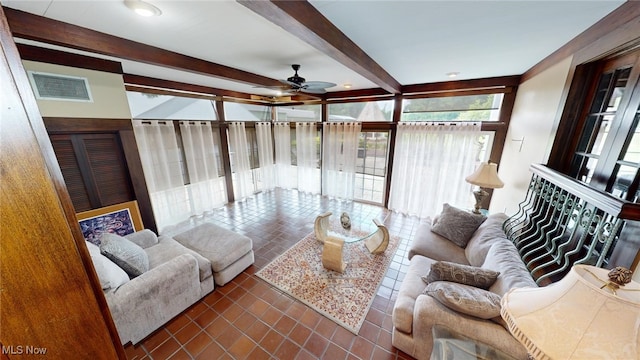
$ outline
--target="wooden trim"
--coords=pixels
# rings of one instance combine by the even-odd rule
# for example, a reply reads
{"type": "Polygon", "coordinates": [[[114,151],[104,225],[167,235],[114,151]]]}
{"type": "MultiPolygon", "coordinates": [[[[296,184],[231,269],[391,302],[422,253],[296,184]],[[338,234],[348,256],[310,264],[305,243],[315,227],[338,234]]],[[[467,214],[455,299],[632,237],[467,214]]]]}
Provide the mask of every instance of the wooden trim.
{"type": "Polygon", "coordinates": [[[394,78],[324,16],[312,5],[305,1],[253,1],[239,0],[238,2],[258,14],[314,47],[326,55],[331,57],[387,91],[391,93],[401,93],[401,84],[394,78]]]}
{"type": "Polygon", "coordinates": [[[227,133],[228,124],[225,123],[224,102],[219,100],[218,100],[215,107],[218,114],[218,123],[219,125],[218,130],[220,135],[222,163],[224,168],[226,188],[227,190],[227,198],[228,202],[234,202],[235,200],[234,190],[232,176],[232,172],[230,164],[229,143],[227,133]]]}
{"type": "Polygon", "coordinates": [[[43,119],[46,129],[49,134],[68,133],[82,133],[105,132],[115,132],[123,130],[133,130],[131,119],[106,119],[84,118],[70,118],[44,117],[43,119]]]}
{"type": "Polygon", "coordinates": [[[194,85],[175,81],[166,80],[143,76],[130,74],[124,74],[124,81],[125,85],[140,88],[139,92],[158,93],[169,95],[191,97],[203,97],[208,98],[218,96],[225,96],[243,99],[251,100],[251,94],[198,85],[194,85]],[[149,88],[146,90],[143,88],[149,88]]]}
{"type": "Polygon", "coordinates": [[[357,101],[354,99],[361,98],[373,97],[382,96],[394,96],[383,89],[379,88],[373,88],[371,89],[347,90],[341,91],[329,92],[325,94],[325,100],[338,99],[347,99],[347,101],[357,101]],[[355,100],[348,100],[353,99],[355,100]]]}
{"type": "Polygon", "coordinates": [[[158,233],[157,223],[155,221],[151,200],[143,170],[142,164],[139,153],[133,129],[121,129],[118,131],[120,138],[131,181],[133,187],[134,195],[137,200],[143,223],[147,229],[158,233]]]}
{"type": "Polygon", "coordinates": [[[87,51],[96,53],[168,68],[250,84],[269,86],[274,86],[282,84],[278,80],[192,57],[144,44],[70,24],[17,10],[3,7],[12,32],[15,37],[48,43],[79,50],[87,51]]]}
{"type": "Polygon", "coordinates": [[[389,144],[387,172],[385,182],[385,192],[384,197],[383,204],[387,209],[389,206],[390,192],[394,161],[395,150],[396,144],[397,130],[397,125],[400,121],[402,115],[402,111],[403,95],[396,95],[394,101],[394,110],[392,118],[392,127],[390,130],[390,135],[389,144]]]}
{"type": "Polygon", "coordinates": [[[570,56],[577,54],[578,58],[576,63],[583,63],[589,60],[597,57],[636,39],[640,33],[640,23],[637,18],[640,18],[640,2],[636,1],[627,1],[616,9],[592,26],[571,40],[566,44],[538,63],[528,70],[522,75],[521,82],[525,82],[570,56]]]}
{"type": "Polygon", "coordinates": [[[72,67],[118,74],[123,74],[122,64],[119,62],[66,52],[29,45],[23,44],[17,44],[22,60],[26,60],[72,67]]]}
{"type": "Polygon", "coordinates": [[[488,78],[464,80],[441,82],[409,85],[402,86],[402,92],[404,96],[411,94],[418,93],[441,92],[447,91],[466,90],[511,87],[517,86],[521,83],[521,78],[518,74],[517,76],[509,76],[488,78]]]}

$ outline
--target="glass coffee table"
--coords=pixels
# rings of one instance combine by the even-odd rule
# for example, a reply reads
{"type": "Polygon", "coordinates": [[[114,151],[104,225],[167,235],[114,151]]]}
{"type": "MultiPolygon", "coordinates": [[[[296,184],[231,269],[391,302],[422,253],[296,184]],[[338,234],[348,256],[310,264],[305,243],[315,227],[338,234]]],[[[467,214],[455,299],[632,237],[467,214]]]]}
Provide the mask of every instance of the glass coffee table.
{"type": "Polygon", "coordinates": [[[505,353],[486,344],[474,340],[464,336],[447,327],[440,325],[433,326],[433,347],[430,360],[517,360],[505,353]]]}
{"type": "Polygon", "coordinates": [[[345,229],[340,225],[333,224],[330,220],[332,212],[326,212],[316,217],[314,225],[314,233],[317,240],[323,243],[322,263],[325,268],[342,273],[346,266],[343,260],[343,247],[345,243],[352,243],[360,241],[364,241],[365,245],[370,253],[376,255],[384,252],[388,246],[389,240],[389,233],[385,226],[378,219],[373,219],[373,227],[368,227],[364,226],[357,229],[353,228],[345,229]]]}

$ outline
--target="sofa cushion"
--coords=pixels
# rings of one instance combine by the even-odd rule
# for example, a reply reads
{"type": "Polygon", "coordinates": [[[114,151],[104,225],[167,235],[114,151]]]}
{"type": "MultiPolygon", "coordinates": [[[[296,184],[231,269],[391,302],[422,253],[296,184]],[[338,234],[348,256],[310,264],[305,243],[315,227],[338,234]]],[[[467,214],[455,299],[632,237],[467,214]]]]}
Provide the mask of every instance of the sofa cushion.
{"type": "Polygon", "coordinates": [[[100,253],[100,250],[98,246],[88,241],[86,242],[94,267],[97,274],[103,290],[114,290],[130,280],[129,277],[124,270],[100,253]]]}
{"type": "Polygon", "coordinates": [[[416,231],[414,238],[409,248],[408,257],[411,261],[414,255],[421,255],[437,261],[449,261],[464,264],[468,264],[464,251],[465,249],[460,247],[449,240],[431,231],[431,224],[424,222],[426,223],[421,223],[416,231]]]}
{"type": "Polygon", "coordinates": [[[503,212],[489,215],[485,221],[476,230],[464,249],[466,257],[470,265],[477,266],[481,266],[484,262],[487,253],[492,244],[498,239],[506,239],[506,235],[503,231],[502,226],[507,217],[503,212]]]}
{"type": "Polygon", "coordinates": [[[500,273],[489,269],[485,269],[478,267],[464,265],[443,261],[439,261],[432,264],[429,273],[421,278],[428,284],[437,281],[446,281],[453,282],[480,288],[485,290],[495,283],[497,278],[500,273]]]}
{"type": "Polygon", "coordinates": [[[436,233],[448,239],[457,245],[464,248],[467,244],[473,234],[486,219],[484,215],[474,213],[456,208],[446,203],[443,206],[443,210],[436,223],[432,226],[431,230],[436,233]]]}
{"type": "Polygon", "coordinates": [[[481,268],[489,269],[501,272],[496,281],[488,290],[502,296],[512,288],[521,287],[538,287],[531,276],[525,265],[522,261],[518,252],[514,245],[508,239],[499,239],[492,245],[487,254],[486,259],[481,268]]]}
{"type": "Polygon", "coordinates": [[[210,223],[204,223],[189,230],[172,237],[177,241],[188,248],[200,254],[211,262],[211,266],[214,272],[220,272],[244,256],[252,250],[252,240],[246,236],[210,223]]]}
{"type": "Polygon", "coordinates": [[[131,241],[139,246],[143,248],[147,248],[154,245],[158,243],[158,238],[156,234],[152,231],[148,229],[145,229],[123,236],[127,239],[131,241]]]}
{"type": "Polygon", "coordinates": [[[149,260],[144,250],[139,246],[127,239],[118,235],[110,233],[104,233],[101,237],[101,242],[100,249],[101,253],[120,267],[131,277],[135,277],[140,275],[149,269],[149,260]]]}
{"type": "Polygon", "coordinates": [[[416,300],[419,296],[424,296],[423,292],[426,286],[420,277],[425,271],[425,269],[429,269],[434,260],[420,255],[415,255],[411,260],[409,266],[401,284],[398,296],[395,302],[393,312],[393,323],[395,328],[407,334],[411,334],[413,330],[414,311],[416,300]]]}
{"type": "Polygon", "coordinates": [[[210,261],[208,260],[198,253],[192,250],[187,248],[170,237],[161,235],[159,238],[158,244],[145,249],[148,255],[149,259],[150,268],[154,268],[182,254],[190,254],[195,257],[198,265],[200,281],[204,280],[211,276],[212,276],[212,269],[210,261]]]}
{"type": "Polygon", "coordinates": [[[494,293],[474,287],[462,284],[443,281],[436,281],[428,285],[424,291],[424,293],[433,297],[441,303],[451,309],[462,313],[484,319],[491,319],[500,316],[500,303],[501,297],[494,293]]]}

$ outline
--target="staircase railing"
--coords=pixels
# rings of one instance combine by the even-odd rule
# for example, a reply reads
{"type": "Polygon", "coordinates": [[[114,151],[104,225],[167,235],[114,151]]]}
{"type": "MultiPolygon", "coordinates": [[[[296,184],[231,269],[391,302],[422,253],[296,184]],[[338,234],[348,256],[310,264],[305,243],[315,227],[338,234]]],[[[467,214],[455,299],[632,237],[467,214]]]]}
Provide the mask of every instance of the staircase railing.
{"type": "Polygon", "coordinates": [[[631,219],[635,220],[640,219],[640,206],[595,189],[543,165],[534,164],[529,167],[533,173],[525,200],[520,204],[518,212],[506,220],[503,226],[508,238],[513,242],[538,285],[544,285],[560,279],[575,264],[583,263],[603,267],[607,264],[625,221],[631,219]]]}

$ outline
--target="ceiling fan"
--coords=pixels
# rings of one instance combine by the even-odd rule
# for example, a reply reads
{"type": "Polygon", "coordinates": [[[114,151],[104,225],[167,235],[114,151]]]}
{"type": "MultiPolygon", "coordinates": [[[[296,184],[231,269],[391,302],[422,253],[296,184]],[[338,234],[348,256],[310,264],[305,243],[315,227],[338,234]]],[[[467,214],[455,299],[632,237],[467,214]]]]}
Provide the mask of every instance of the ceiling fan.
{"type": "Polygon", "coordinates": [[[284,80],[278,80],[283,84],[276,86],[260,86],[258,87],[273,89],[282,91],[284,93],[290,93],[294,94],[299,92],[311,94],[322,94],[326,93],[326,89],[337,85],[334,83],[319,81],[306,81],[306,79],[298,75],[298,70],[302,67],[298,64],[292,64],[292,68],[294,71],[294,75],[284,80]]]}

